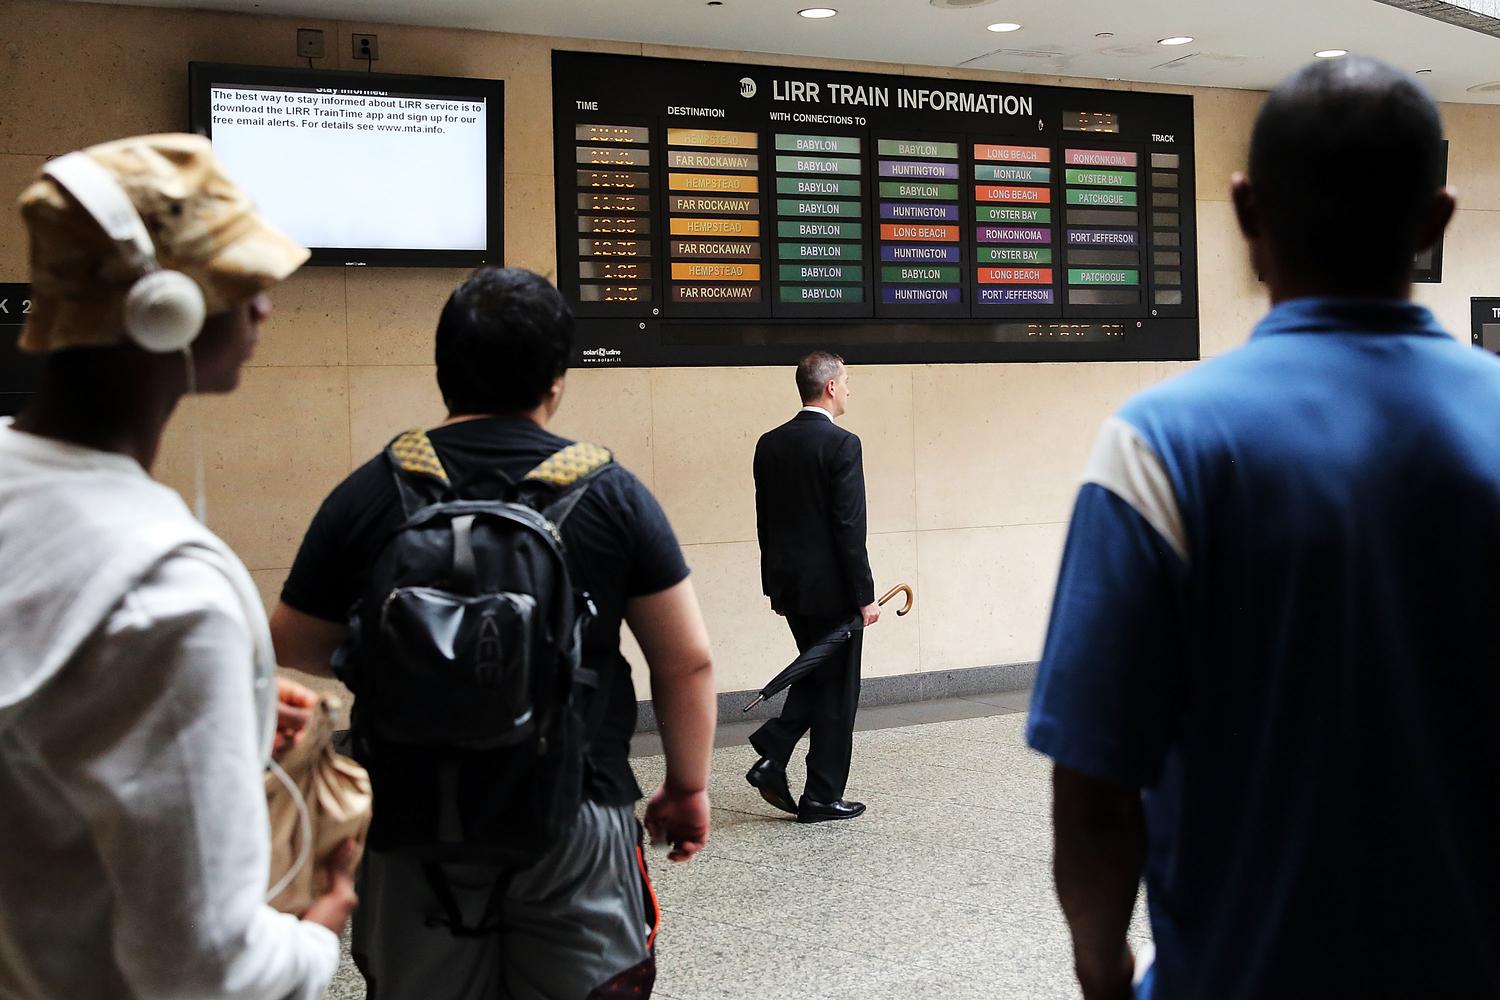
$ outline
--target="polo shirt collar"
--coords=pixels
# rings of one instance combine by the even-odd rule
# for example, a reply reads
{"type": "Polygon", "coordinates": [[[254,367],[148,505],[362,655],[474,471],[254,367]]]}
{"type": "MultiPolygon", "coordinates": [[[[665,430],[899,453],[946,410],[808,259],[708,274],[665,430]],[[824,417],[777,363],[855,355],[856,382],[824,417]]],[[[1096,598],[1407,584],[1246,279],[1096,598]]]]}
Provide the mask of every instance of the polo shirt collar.
{"type": "Polygon", "coordinates": [[[1286,301],[1272,308],[1255,327],[1251,338],[1280,334],[1313,333],[1368,334],[1392,334],[1448,337],[1448,333],[1441,327],[1429,309],[1408,300],[1334,297],[1306,297],[1286,301]]]}

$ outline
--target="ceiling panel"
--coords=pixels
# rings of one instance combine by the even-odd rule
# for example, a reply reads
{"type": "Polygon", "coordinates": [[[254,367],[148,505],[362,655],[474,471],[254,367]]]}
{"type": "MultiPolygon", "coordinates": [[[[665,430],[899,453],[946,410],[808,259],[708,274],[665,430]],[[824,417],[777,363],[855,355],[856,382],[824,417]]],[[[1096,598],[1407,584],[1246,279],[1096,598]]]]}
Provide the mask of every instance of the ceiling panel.
{"type": "Polygon", "coordinates": [[[917,65],[1187,85],[1265,89],[1310,58],[1315,50],[1335,47],[1378,56],[1409,70],[1430,69],[1422,78],[1440,100],[1500,104],[1500,90],[1474,93],[1469,88],[1500,80],[1500,39],[1371,0],[1086,0],[993,0],[963,9],[939,9],[926,0],[820,0],[839,9],[838,17],[812,21],[796,15],[811,0],[726,0],[714,7],[702,0],[421,0],[185,0],[106,0],[143,6],[195,8],[351,21],[415,24],[917,65]],[[1022,30],[1001,34],[984,30],[995,21],[1019,22],[1022,30]],[[1192,35],[1192,44],[1165,48],[1156,41],[1171,35],[1192,35]]]}

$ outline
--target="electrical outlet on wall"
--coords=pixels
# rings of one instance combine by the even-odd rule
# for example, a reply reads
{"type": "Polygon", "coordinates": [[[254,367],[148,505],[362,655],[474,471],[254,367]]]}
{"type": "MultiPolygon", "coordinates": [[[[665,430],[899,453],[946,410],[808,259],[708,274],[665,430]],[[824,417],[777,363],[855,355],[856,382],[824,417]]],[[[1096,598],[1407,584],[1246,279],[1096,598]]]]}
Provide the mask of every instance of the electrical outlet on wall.
{"type": "Polygon", "coordinates": [[[297,54],[299,58],[323,58],[325,54],[324,37],[324,31],[317,29],[299,28],[296,33],[297,47],[297,54]]]}
{"type": "Polygon", "coordinates": [[[378,60],[378,36],[374,34],[357,34],[352,34],[352,54],[355,59],[364,60],[378,60]]]}

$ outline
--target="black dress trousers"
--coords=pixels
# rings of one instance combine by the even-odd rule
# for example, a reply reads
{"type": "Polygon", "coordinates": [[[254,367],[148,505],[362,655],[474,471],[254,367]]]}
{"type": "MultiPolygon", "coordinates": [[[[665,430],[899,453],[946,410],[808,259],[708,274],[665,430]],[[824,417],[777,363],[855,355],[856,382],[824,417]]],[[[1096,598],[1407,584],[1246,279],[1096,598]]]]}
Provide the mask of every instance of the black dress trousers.
{"type": "MultiPolygon", "coordinates": [[[[758,753],[785,766],[802,735],[810,733],[805,794],[812,801],[827,803],[843,798],[851,763],[853,729],[858,705],[863,629],[855,629],[843,648],[845,652],[830,658],[817,669],[791,685],[779,717],[766,722],[749,739],[758,753]]],[[[800,652],[805,650],[834,630],[848,625],[850,614],[832,617],[787,615],[787,620],[800,652]]]]}

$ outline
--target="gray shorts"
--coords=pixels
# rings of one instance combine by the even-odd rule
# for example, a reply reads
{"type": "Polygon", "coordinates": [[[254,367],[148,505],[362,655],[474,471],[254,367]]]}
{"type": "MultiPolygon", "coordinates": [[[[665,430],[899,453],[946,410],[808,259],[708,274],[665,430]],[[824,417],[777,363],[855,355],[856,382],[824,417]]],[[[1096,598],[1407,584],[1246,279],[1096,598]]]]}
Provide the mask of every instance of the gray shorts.
{"type": "Polygon", "coordinates": [[[467,926],[478,926],[488,910],[497,925],[491,933],[461,937],[438,921],[449,911],[420,862],[401,854],[369,852],[362,861],[358,879],[359,904],[352,925],[352,953],[367,982],[369,1000],[604,1000],[611,997],[649,997],[655,974],[653,951],[659,912],[647,874],[639,827],[632,807],[584,803],[572,834],[532,867],[511,870],[479,865],[441,865],[444,881],[467,926]]]}

